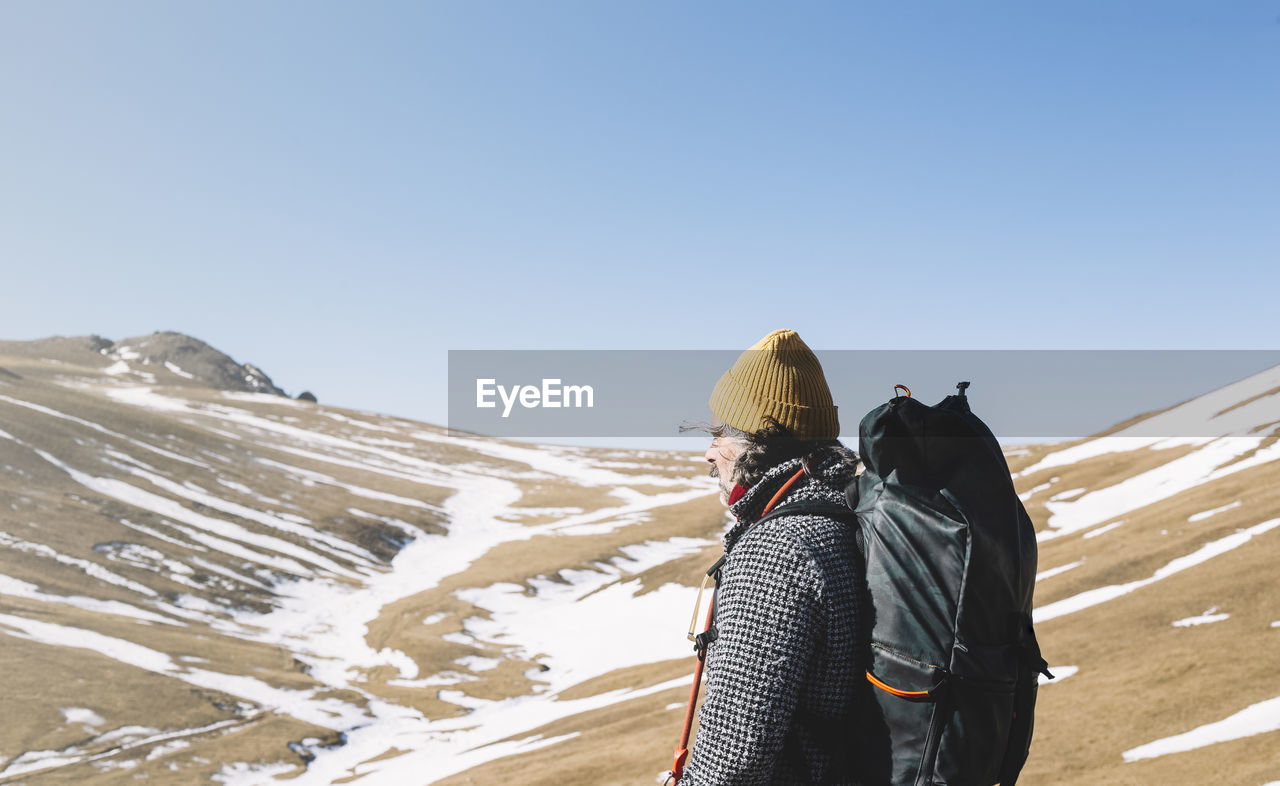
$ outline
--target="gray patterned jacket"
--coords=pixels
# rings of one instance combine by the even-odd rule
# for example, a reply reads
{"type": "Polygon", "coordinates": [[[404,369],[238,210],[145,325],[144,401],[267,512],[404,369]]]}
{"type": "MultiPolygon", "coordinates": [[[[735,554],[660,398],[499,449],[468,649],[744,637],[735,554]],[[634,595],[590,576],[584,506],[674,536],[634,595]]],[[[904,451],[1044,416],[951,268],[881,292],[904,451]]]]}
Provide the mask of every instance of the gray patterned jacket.
{"type": "MultiPolygon", "coordinates": [[[[791,784],[852,784],[849,730],[863,678],[867,637],[862,575],[852,525],[819,515],[783,515],[751,528],[770,498],[801,467],[799,458],[774,467],[729,509],[738,521],[724,535],[726,554],[716,615],[718,638],[708,649],[704,700],[692,753],[679,786],[783,786],[791,784]]],[[[840,457],[829,457],[794,485],[777,506],[801,500],[844,501],[843,487],[853,478],[847,449],[840,457]]]]}

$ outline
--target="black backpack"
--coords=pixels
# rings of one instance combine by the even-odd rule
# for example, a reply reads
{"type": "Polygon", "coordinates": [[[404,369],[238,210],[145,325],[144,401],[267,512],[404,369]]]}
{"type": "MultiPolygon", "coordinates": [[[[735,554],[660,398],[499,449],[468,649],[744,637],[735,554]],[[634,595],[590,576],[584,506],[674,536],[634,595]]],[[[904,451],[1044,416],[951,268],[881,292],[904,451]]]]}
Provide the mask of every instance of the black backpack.
{"type": "MultiPolygon", "coordinates": [[[[1013,786],[1025,762],[1032,734],[1039,672],[1051,677],[1033,634],[1031,612],[1038,551],[1033,526],[1014,490],[1007,462],[990,429],[969,410],[963,381],[957,392],[931,408],[907,395],[895,398],[865,415],[859,426],[859,452],[865,470],[846,492],[859,524],[867,590],[874,611],[863,718],[855,719],[851,751],[859,782],[900,786],[1013,786]]],[[[849,510],[826,509],[822,503],[801,502],[778,506],[768,517],[806,512],[848,516],[849,510]]]]}

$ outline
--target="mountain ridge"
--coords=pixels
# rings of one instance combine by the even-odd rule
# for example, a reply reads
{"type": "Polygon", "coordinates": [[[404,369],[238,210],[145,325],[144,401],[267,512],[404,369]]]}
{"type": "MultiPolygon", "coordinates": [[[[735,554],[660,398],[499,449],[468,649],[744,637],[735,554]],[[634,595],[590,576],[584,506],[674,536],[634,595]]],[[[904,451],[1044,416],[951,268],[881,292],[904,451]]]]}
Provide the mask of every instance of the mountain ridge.
{"type": "Polygon", "coordinates": [[[223,352],[188,334],[170,330],[157,330],[152,333],[114,341],[97,334],[81,336],[55,336],[27,341],[0,341],[0,354],[18,354],[66,363],[79,362],[89,365],[97,365],[87,353],[95,353],[111,361],[104,369],[105,373],[115,376],[129,376],[154,383],[157,373],[202,383],[214,389],[288,396],[265,372],[251,363],[239,363],[223,352]]]}

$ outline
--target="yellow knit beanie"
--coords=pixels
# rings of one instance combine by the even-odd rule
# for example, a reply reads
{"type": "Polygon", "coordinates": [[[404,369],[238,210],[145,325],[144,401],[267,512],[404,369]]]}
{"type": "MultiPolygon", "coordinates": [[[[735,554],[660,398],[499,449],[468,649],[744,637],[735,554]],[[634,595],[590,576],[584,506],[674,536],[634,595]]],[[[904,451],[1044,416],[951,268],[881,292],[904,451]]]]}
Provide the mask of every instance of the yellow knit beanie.
{"type": "Polygon", "coordinates": [[[709,401],[712,413],[723,423],[748,433],[756,433],[766,425],[766,418],[771,417],[801,439],[836,439],[840,433],[837,411],[820,364],[816,356],[793,330],[775,330],[744,352],[716,384],[709,401]]]}

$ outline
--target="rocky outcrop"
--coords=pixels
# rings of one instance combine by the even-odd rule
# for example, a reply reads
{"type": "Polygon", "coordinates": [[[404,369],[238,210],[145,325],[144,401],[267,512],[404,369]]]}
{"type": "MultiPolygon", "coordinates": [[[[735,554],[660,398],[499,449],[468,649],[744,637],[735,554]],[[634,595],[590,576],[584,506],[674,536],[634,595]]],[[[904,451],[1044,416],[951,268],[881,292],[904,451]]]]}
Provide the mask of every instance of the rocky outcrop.
{"type": "Polygon", "coordinates": [[[182,333],[171,331],[158,331],[152,334],[110,342],[97,336],[90,337],[91,346],[101,354],[127,366],[159,366],[181,377],[198,381],[218,389],[248,392],[256,392],[287,396],[262,370],[250,363],[238,363],[229,356],[200,340],[182,333]]]}

